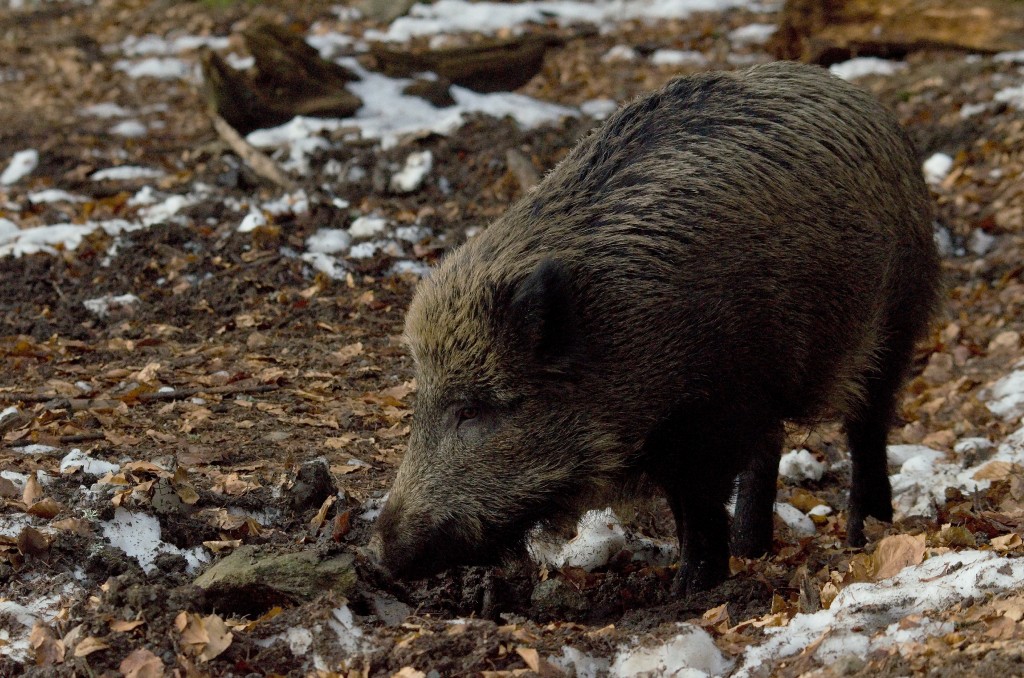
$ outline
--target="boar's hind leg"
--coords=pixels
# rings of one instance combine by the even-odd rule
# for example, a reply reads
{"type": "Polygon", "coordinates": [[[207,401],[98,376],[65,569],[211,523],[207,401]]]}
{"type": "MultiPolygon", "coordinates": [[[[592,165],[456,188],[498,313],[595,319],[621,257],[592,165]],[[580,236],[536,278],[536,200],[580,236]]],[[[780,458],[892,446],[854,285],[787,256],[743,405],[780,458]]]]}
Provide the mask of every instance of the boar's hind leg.
{"type": "Polygon", "coordinates": [[[866,383],[866,397],[864,405],[844,420],[852,459],[852,472],[847,531],[847,543],[852,546],[862,546],[865,542],[863,522],[869,516],[889,523],[893,516],[891,487],[887,469],[887,436],[894,419],[897,395],[912,358],[913,340],[908,333],[897,333],[890,337],[880,356],[879,369],[871,374],[866,383]]]}
{"type": "Polygon", "coordinates": [[[733,554],[740,557],[757,558],[769,552],[772,546],[774,506],[776,500],[779,459],[784,440],[784,426],[780,421],[765,431],[760,447],[754,449],[748,467],[740,474],[731,536],[733,554]]]}

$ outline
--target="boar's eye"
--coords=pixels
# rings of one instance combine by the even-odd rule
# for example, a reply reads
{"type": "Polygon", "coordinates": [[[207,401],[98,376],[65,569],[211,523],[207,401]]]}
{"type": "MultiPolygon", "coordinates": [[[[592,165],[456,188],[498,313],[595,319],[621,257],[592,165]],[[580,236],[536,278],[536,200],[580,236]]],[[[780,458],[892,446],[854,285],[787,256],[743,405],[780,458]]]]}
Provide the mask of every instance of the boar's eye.
{"type": "Polygon", "coordinates": [[[480,407],[473,405],[468,405],[460,408],[457,413],[458,424],[461,424],[462,422],[476,419],[480,416],[480,407]]]}

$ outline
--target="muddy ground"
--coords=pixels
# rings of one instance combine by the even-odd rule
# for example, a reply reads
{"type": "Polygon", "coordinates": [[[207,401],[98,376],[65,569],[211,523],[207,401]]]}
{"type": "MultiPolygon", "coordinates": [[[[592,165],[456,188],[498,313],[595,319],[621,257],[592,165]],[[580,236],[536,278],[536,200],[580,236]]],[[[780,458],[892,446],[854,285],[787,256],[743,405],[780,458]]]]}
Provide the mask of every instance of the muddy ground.
{"type": "MultiPolygon", "coordinates": [[[[29,498],[23,481],[5,484],[3,518],[16,527],[0,546],[0,598],[27,606],[53,595],[44,622],[0,616],[6,646],[33,627],[29,651],[0,657],[2,675],[161,675],[299,675],[343,669],[351,675],[480,675],[559,675],[543,657],[560,656],[565,645],[605,660],[639,634],[650,642],[673,635],[676,622],[696,620],[730,657],[757,642],[770,622],[814,609],[805,592],[851,582],[858,551],[842,547],[846,478],[841,463],[818,481],[780,482],[780,501],[834,507],[811,538],[799,538],[780,522],[772,557],[733,563],[735,577],[715,591],[676,601],[667,592],[675,568],[618,558],[596,571],[549,571],[528,563],[454,571],[417,584],[382,583],[358,566],[355,587],[298,600],[252,593],[216,597],[193,583],[206,565],[189,566],[195,548],[214,561],[243,544],[337,556],[365,542],[370,522],[362,516],[385,492],[401,459],[416,394],[411,362],[400,341],[403,314],[418,277],[389,273],[397,260],[432,264],[523,193],[505,153],[514,148],[544,173],[597,121],[583,115],[534,130],[481,115],[448,136],[432,135],[384,150],[373,142],[338,144],[313,156],[309,175],[292,177],[309,194],[309,211],[272,215],[265,226],[240,234],[238,205],[260,204],[284,193],[249,170],[215,134],[195,86],[183,80],[133,79],[112,67],[125,37],[170,33],[229,35],[260,17],[304,30],[318,21],[356,34],[366,26],[341,20],[327,3],[189,3],[106,0],[90,5],[50,3],[0,10],[0,161],[27,147],[39,150],[39,166],[28,178],[0,189],[0,214],[24,227],[132,216],[131,196],[153,179],[93,181],[92,172],[113,165],[144,165],[165,170],[154,186],[164,194],[189,193],[201,181],[210,190],[170,221],[115,237],[94,232],[75,249],[0,259],[0,408],[17,408],[1,427],[0,468],[24,479],[42,469],[51,477],[29,498]],[[368,212],[427,229],[420,240],[369,258],[347,260],[348,274],[333,280],[294,255],[319,228],[341,228],[368,212]],[[125,510],[156,515],[166,549],[148,571],[106,542],[103,526],[125,510]],[[337,626],[339,609],[349,609],[363,629],[355,650],[314,635],[307,652],[265,640],[293,629],[337,626]],[[419,191],[397,196],[379,179],[418,150],[431,150],[435,166],[419,191]],[[161,122],[137,139],[110,133],[111,120],[82,113],[86,105],[112,101],[161,122]],[[60,462],[75,447],[120,469],[89,474],[60,462]],[[83,301],[130,292],[139,302],[98,317],[83,301]],[[33,203],[26,195],[50,187],[86,197],[77,203],[33,203]],[[227,647],[210,658],[214,619],[232,634],[227,647]],[[343,182],[325,167],[364,167],[366,176],[343,182]],[[188,640],[186,622],[207,619],[206,640],[188,640]],[[329,473],[318,478],[307,464],[321,457],[329,473]]],[[[962,105],[993,101],[993,93],[1020,80],[1015,63],[949,52],[916,52],[903,72],[859,80],[895,111],[926,157],[941,150],[955,159],[952,173],[933,187],[950,245],[945,253],[946,307],[921,351],[892,443],[923,443],[947,453],[963,438],[1002,440],[1017,427],[986,409],[983,393],[1021,359],[1022,303],[1024,116],[1005,101],[963,118],[962,105]],[[996,237],[988,250],[974,246],[980,234],[996,237]]],[[[771,58],[758,47],[729,45],[728,31],[774,15],[737,10],[648,25],[629,21],[549,50],[542,70],[520,92],[571,106],[602,95],[623,102],[681,73],[771,58]],[[708,54],[708,66],[653,67],[642,56],[657,47],[684,47],[708,54]],[[618,43],[640,48],[637,60],[601,60],[618,43]]],[[[1013,675],[1021,673],[1020,618],[995,634],[970,599],[944,615],[958,630],[918,648],[825,667],[803,655],[763,667],[766,674],[1013,675]]],[[[1022,477],[1017,467],[977,496],[950,493],[936,518],[875,527],[875,540],[890,532],[925,533],[931,548],[986,547],[992,540],[1021,532],[1022,477]],[[943,524],[966,528],[954,540],[943,524]]],[[[843,460],[845,445],[836,428],[792,429],[790,443],[833,463],[843,460]]],[[[673,523],[658,499],[623,517],[639,534],[671,540],[673,523]]]]}

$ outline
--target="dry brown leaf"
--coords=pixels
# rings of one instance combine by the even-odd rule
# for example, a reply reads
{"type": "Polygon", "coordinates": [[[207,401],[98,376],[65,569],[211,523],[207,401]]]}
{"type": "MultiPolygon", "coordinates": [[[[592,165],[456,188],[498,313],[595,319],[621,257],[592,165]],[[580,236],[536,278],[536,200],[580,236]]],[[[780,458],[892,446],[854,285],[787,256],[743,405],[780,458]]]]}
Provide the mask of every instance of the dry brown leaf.
{"type": "Polygon", "coordinates": [[[337,351],[329,354],[329,358],[335,363],[339,365],[343,365],[347,364],[363,353],[363,343],[357,342],[343,347],[337,351]]]}
{"type": "Polygon", "coordinates": [[[1013,533],[1003,535],[991,539],[990,544],[993,549],[1000,552],[1020,550],[1024,542],[1019,534],[1013,533]]]}
{"type": "Polygon", "coordinates": [[[1019,475],[1024,474],[1024,468],[1011,462],[1003,461],[991,461],[979,469],[972,477],[976,480],[1006,480],[1012,475],[1019,475]]]}
{"type": "Polygon", "coordinates": [[[34,658],[36,666],[50,666],[64,662],[65,647],[63,642],[55,637],[54,631],[50,627],[36,622],[29,636],[29,642],[34,651],[34,658]]]}
{"type": "Polygon", "coordinates": [[[0,498],[13,499],[19,497],[22,493],[12,481],[6,478],[0,478],[0,498]]]}
{"type": "Polygon", "coordinates": [[[84,536],[88,536],[92,534],[92,524],[86,520],[78,518],[69,518],[51,522],[49,527],[62,531],[84,536]]]}
{"type": "Polygon", "coordinates": [[[109,645],[99,638],[90,636],[85,638],[76,645],[73,653],[75,657],[84,657],[98,651],[109,649],[109,645]]]}
{"type": "Polygon", "coordinates": [[[883,538],[872,555],[872,579],[879,581],[893,576],[906,567],[919,564],[924,560],[926,537],[923,533],[919,535],[893,535],[883,538]]]}
{"type": "Polygon", "coordinates": [[[218,656],[232,644],[233,635],[221,617],[213,613],[201,618],[198,614],[181,612],[175,620],[176,627],[181,633],[182,641],[200,661],[205,662],[218,656]]]}
{"type": "Polygon", "coordinates": [[[232,540],[216,540],[204,541],[202,542],[203,546],[216,553],[226,550],[238,548],[243,542],[239,539],[232,540]]]}
{"type": "Polygon", "coordinates": [[[149,650],[145,648],[139,648],[130,653],[119,665],[119,671],[124,674],[125,678],[163,678],[165,668],[162,660],[149,650]]]}
{"type": "Polygon", "coordinates": [[[47,551],[52,541],[51,537],[30,526],[26,526],[19,533],[17,539],[17,546],[20,552],[25,555],[38,555],[47,551]]]}
{"type": "Polygon", "coordinates": [[[41,485],[39,484],[35,473],[30,473],[22,492],[22,499],[23,503],[29,506],[40,500],[43,496],[43,491],[41,485]]]}
{"type": "Polygon", "coordinates": [[[325,520],[327,512],[337,499],[336,495],[332,494],[325,499],[317,513],[310,521],[310,526],[314,533],[319,531],[325,520]]]}
{"type": "Polygon", "coordinates": [[[27,513],[47,520],[51,519],[60,513],[63,507],[60,503],[51,498],[42,498],[29,506],[27,513]]]}
{"type": "Polygon", "coordinates": [[[146,623],[145,620],[138,619],[140,620],[112,620],[109,625],[111,631],[120,632],[128,632],[146,623]]]}
{"type": "Polygon", "coordinates": [[[425,678],[426,674],[410,666],[407,666],[392,674],[392,678],[425,678]]]}

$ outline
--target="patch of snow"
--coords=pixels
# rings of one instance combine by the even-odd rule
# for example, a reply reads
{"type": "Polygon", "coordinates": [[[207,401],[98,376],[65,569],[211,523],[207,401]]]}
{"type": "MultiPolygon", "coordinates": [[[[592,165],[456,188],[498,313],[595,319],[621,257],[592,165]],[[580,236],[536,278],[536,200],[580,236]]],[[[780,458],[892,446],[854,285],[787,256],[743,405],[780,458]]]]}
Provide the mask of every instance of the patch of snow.
{"type": "Polygon", "coordinates": [[[37,598],[24,604],[10,600],[0,600],[0,616],[12,619],[23,628],[19,629],[6,627],[0,631],[0,655],[7,656],[17,662],[25,662],[29,660],[31,647],[29,639],[30,632],[36,623],[51,624],[60,610],[60,595],[52,595],[37,598]]]}
{"type": "Polygon", "coordinates": [[[604,120],[618,109],[618,103],[613,100],[605,98],[598,98],[583,102],[580,106],[580,112],[596,120],[604,120]]]}
{"type": "Polygon", "coordinates": [[[364,215],[355,219],[349,227],[348,232],[353,238],[370,238],[383,232],[387,226],[388,220],[384,217],[373,215],[364,215]]]}
{"type": "Polygon", "coordinates": [[[420,261],[408,260],[399,260],[392,265],[388,272],[391,275],[399,275],[410,274],[415,275],[421,278],[426,277],[430,271],[430,266],[420,261]]]}
{"type": "Polygon", "coordinates": [[[590,571],[608,563],[611,558],[626,547],[625,532],[619,519],[610,507],[600,510],[592,510],[587,512],[579,519],[576,536],[561,544],[554,543],[540,533],[532,534],[528,547],[531,555],[536,562],[558,569],[568,566],[577,567],[590,571]]]}
{"type": "Polygon", "coordinates": [[[997,238],[980,228],[976,228],[972,232],[968,239],[967,247],[970,252],[979,257],[985,256],[994,247],[997,238]]]}
{"type": "Polygon", "coordinates": [[[380,139],[384,148],[393,147],[400,138],[434,133],[445,135],[461,126],[467,114],[478,112],[500,118],[510,116],[526,129],[578,114],[576,110],[507,92],[482,94],[457,86],[451,86],[451,93],[457,104],[440,110],[419,97],[405,95],[401,92],[412,80],[392,78],[364,69],[355,59],[345,58],[338,61],[358,75],[361,80],[349,83],[348,88],[364,102],[353,117],[344,119],[328,119],[297,116],[279,127],[253,131],[245,138],[258,148],[283,148],[327,131],[354,128],[366,139],[380,139]]]}
{"type": "Polygon", "coordinates": [[[563,646],[561,654],[556,656],[550,656],[546,659],[552,664],[561,668],[565,672],[578,678],[596,678],[607,675],[611,664],[608,659],[591,656],[571,646],[563,646]]]}
{"type": "Polygon", "coordinates": [[[90,179],[94,181],[124,181],[149,178],[154,179],[164,177],[166,173],[159,169],[140,166],[123,165],[99,170],[90,175],[90,179]]]}
{"type": "Polygon", "coordinates": [[[168,197],[162,202],[153,204],[139,210],[138,215],[144,226],[150,226],[155,224],[171,222],[173,217],[181,210],[198,203],[200,198],[196,195],[180,195],[176,194],[168,197]]]}
{"type": "Polygon", "coordinates": [[[129,138],[137,138],[145,136],[148,130],[147,126],[143,123],[135,119],[123,120],[108,130],[112,134],[129,138]]]}
{"type": "Polygon", "coordinates": [[[641,56],[631,46],[620,44],[612,47],[601,57],[601,61],[605,63],[622,62],[636,61],[641,56]]]}
{"type": "Polygon", "coordinates": [[[87,198],[58,189],[48,189],[32,193],[27,196],[29,201],[34,204],[65,202],[75,203],[86,202],[87,198]]]}
{"type": "Polygon", "coordinates": [[[432,231],[428,228],[416,225],[397,227],[395,230],[395,238],[411,243],[419,243],[432,235],[432,231]]]}
{"type": "Polygon", "coordinates": [[[775,512],[790,529],[799,537],[806,537],[813,536],[816,532],[816,528],[812,520],[799,509],[789,503],[781,502],[776,502],[774,505],[775,512]]]}
{"type": "Polygon", "coordinates": [[[250,212],[243,218],[237,229],[238,232],[244,233],[253,231],[267,224],[266,218],[261,211],[254,208],[250,208],[250,212]]]}
{"type": "Polygon", "coordinates": [[[113,311],[118,311],[135,305],[141,303],[141,300],[132,293],[120,295],[108,295],[83,301],[83,306],[91,312],[101,318],[107,317],[113,311]]]}
{"type": "Polygon", "coordinates": [[[171,55],[194,50],[203,47],[213,50],[220,50],[227,49],[229,45],[229,38],[225,36],[200,36],[184,35],[169,39],[153,34],[148,34],[144,36],[129,36],[122,41],[121,49],[126,56],[171,55]]]}
{"type": "MultiPolygon", "coordinates": [[[[16,538],[24,528],[33,524],[33,518],[26,514],[8,514],[6,515],[0,515],[0,536],[11,538],[16,538]]],[[[24,483],[23,481],[19,489],[23,489],[24,483]]]]}
{"type": "Polygon", "coordinates": [[[708,59],[704,54],[698,51],[690,50],[659,49],[652,53],[650,59],[651,63],[658,66],[677,66],[681,65],[704,66],[708,64],[708,59]]]}
{"type": "Polygon", "coordinates": [[[66,250],[75,250],[87,235],[101,229],[111,236],[141,229],[143,224],[119,219],[100,222],[87,222],[83,224],[57,224],[17,230],[11,233],[2,219],[0,219],[0,257],[9,256],[19,257],[23,255],[41,252],[56,254],[58,245],[66,250]]]}
{"type": "Polygon", "coordinates": [[[369,521],[375,520],[379,515],[388,498],[388,494],[386,493],[380,497],[372,497],[367,499],[362,506],[363,512],[357,516],[362,520],[369,521]]]}
{"type": "Polygon", "coordinates": [[[357,259],[365,259],[373,257],[380,248],[380,245],[376,242],[366,242],[352,246],[349,251],[348,256],[357,259]]]}
{"type": "Polygon", "coordinates": [[[819,504],[807,512],[807,516],[825,516],[829,515],[833,513],[833,509],[829,506],[824,504],[819,504]]]}
{"type": "Polygon", "coordinates": [[[359,650],[364,641],[364,633],[357,623],[351,610],[346,604],[332,610],[332,615],[327,624],[337,635],[339,644],[347,653],[352,654],[359,650]]]}
{"type": "Polygon", "coordinates": [[[993,60],[997,62],[1024,63],[1024,50],[1020,50],[1018,51],[1001,52],[994,55],[993,60]]]}
{"type": "Polygon", "coordinates": [[[983,112],[989,108],[989,104],[983,103],[976,104],[962,104],[960,111],[960,118],[968,118],[983,112]]]}
{"type": "Polygon", "coordinates": [[[311,33],[305,37],[305,42],[318,51],[322,59],[330,60],[340,53],[347,50],[357,43],[353,37],[336,31],[329,31],[319,33],[315,32],[318,26],[314,25],[311,29],[311,33]]]}
{"type": "Polygon", "coordinates": [[[1004,103],[1019,109],[1024,108],[1024,85],[1020,86],[1004,88],[994,95],[994,101],[1004,103]]]}
{"type": "Polygon", "coordinates": [[[871,75],[891,75],[907,67],[907,63],[887,60],[875,57],[858,57],[830,66],[829,70],[835,75],[845,80],[852,80],[871,75]]]}
{"type": "MultiPolygon", "coordinates": [[[[852,652],[864,657],[874,650],[891,647],[899,639],[893,637],[894,626],[909,615],[921,615],[945,609],[970,597],[984,597],[1019,588],[1024,580],[1024,559],[1009,559],[988,551],[963,551],[946,553],[929,559],[922,564],[906,568],[893,577],[876,583],[854,583],[842,590],[828,609],[812,614],[796,614],[785,627],[765,627],[766,640],[747,649],[742,656],[742,663],[733,675],[738,678],[760,675],[775,660],[793,656],[816,643],[815,657],[824,662],[833,661],[844,654],[852,652]]],[[[921,633],[913,634],[917,639],[923,634],[940,634],[948,632],[948,626],[929,622],[922,625],[921,633]]]]}
{"type": "Polygon", "coordinates": [[[142,513],[133,513],[119,507],[115,510],[114,519],[100,523],[104,538],[113,546],[120,549],[128,556],[135,559],[148,575],[155,570],[155,558],[162,553],[180,554],[187,560],[186,570],[190,573],[195,572],[200,566],[210,560],[209,556],[202,547],[196,547],[190,550],[184,550],[162,541],[159,520],[154,516],[142,513]]]}
{"type": "Polygon", "coordinates": [[[817,481],[821,479],[826,469],[826,465],[818,460],[805,448],[788,452],[782,455],[779,464],[779,472],[782,477],[795,482],[810,480],[817,481]]]}
{"type": "Polygon", "coordinates": [[[777,25],[765,23],[754,23],[732,30],[728,35],[729,40],[733,43],[741,45],[760,45],[766,43],[777,30],[777,25]]]}
{"type": "Polygon", "coordinates": [[[33,149],[26,149],[15,153],[6,168],[0,176],[0,185],[11,185],[17,182],[32,172],[37,168],[39,161],[39,155],[37,150],[33,149]]]}
{"type": "Polygon", "coordinates": [[[175,80],[188,78],[195,73],[195,67],[180,58],[170,57],[150,57],[136,61],[128,60],[120,60],[114,63],[115,70],[121,71],[133,79],[143,78],[147,77],[164,80],[175,80]]]}
{"type": "Polygon", "coordinates": [[[345,279],[348,272],[346,265],[338,258],[329,254],[317,252],[308,252],[301,255],[302,260],[311,265],[315,270],[323,273],[333,280],[341,280],[345,279]]]}
{"type": "Polygon", "coordinates": [[[229,66],[237,70],[247,70],[255,66],[255,58],[251,56],[242,56],[236,53],[232,52],[225,55],[225,60],[229,66]]]}
{"type": "Polygon", "coordinates": [[[464,0],[439,0],[431,4],[415,4],[406,15],[393,21],[386,32],[367,31],[364,37],[369,40],[407,41],[415,37],[435,34],[465,32],[498,33],[531,22],[543,24],[555,19],[561,26],[576,23],[602,24],[635,19],[681,19],[695,12],[723,10],[748,4],[748,0],[605,0],[597,2],[583,2],[575,0],[546,0],[507,4],[496,2],[468,2],[464,0]]]}
{"type": "Polygon", "coordinates": [[[62,474],[68,472],[72,469],[79,468],[84,474],[98,476],[118,472],[120,468],[118,464],[96,459],[86,454],[76,447],[61,459],[59,469],[62,474]]]}
{"type": "Polygon", "coordinates": [[[986,406],[992,413],[1005,421],[1011,421],[1019,418],[1024,412],[1024,370],[1015,370],[997,381],[987,392],[986,406]]]}
{"type": "Polygon", "coordinates": [[[36,443],[23,446],[17,449],[22,453],[32,455],[37,454],[49,454],[58,450],[58,448],[48,445],[36,443]]]}
{"type": "Polygon", "coordinates": [[[924,445],[914,444],[909,444],[905,445],[889,445],[887,448],[887,460],[890,465],[901,466],[911,459],[916,457],[923,456],[933,462],[937,462],[945,457],[944,453],[924,445]]]}
{"type": "Polygon", "coordinates": [[[940,184],[947,177],[951,170],[954,162],[952,157],[944,153],[935,153],[925,160],[922,166],[923,173],[927,182],[933,185],[940,184]]]}
{"type": "Polygon", "coordinates": [[[85,115],[102,118],[126,117],[131,115],[131,111],[113,102],[103,102],[86,106],[81,109],[81,113],[85,115]]]}
{"type": "Polygon", "coordinates": [[[391,190],[397,193],[410,193],[419,189],[432,168],[433,164],[433,156],[430,150],[412,153],[406,158],[403,169],[391,177],[390,184],[391,190]]]}
{"type": "Polygon", "coordinates": [[[335,229],[321,228],[313,235],[306,240],[306,246],[308,251],[312,253],[335,254],[348,249],[351,245],[352,239],[352,235],[344,229],[335,229]]]}
{"type": "Polygon", "coordinates": [[[674,676],[689,678],[699,678],[724,675],[732,668],[732,662],[725,658],[708,633],[699,627],[680,622],[678,634],[664,643],[646,647],[639,643],[629,647],[621,647],[616,654],[611,666],[609,675],[618,678],[645,676],[674,676]]]}
{"type": "Polygon", "coordinates": [[[0,425],[3,425],[6,420],[18,418],[21,413],[20,409],[16,406],[12,405],[0,411],[0,425]]]}
{"type": "Polygon", "coordinates": [[[287,193],[275,200],[262,203],[261,208],[264,212],[276,216],[287,214],[292,214],[296,215],[303,214],[309,211],[309,199],[304,189],[300,189],[292,193],[287,193]]]}

